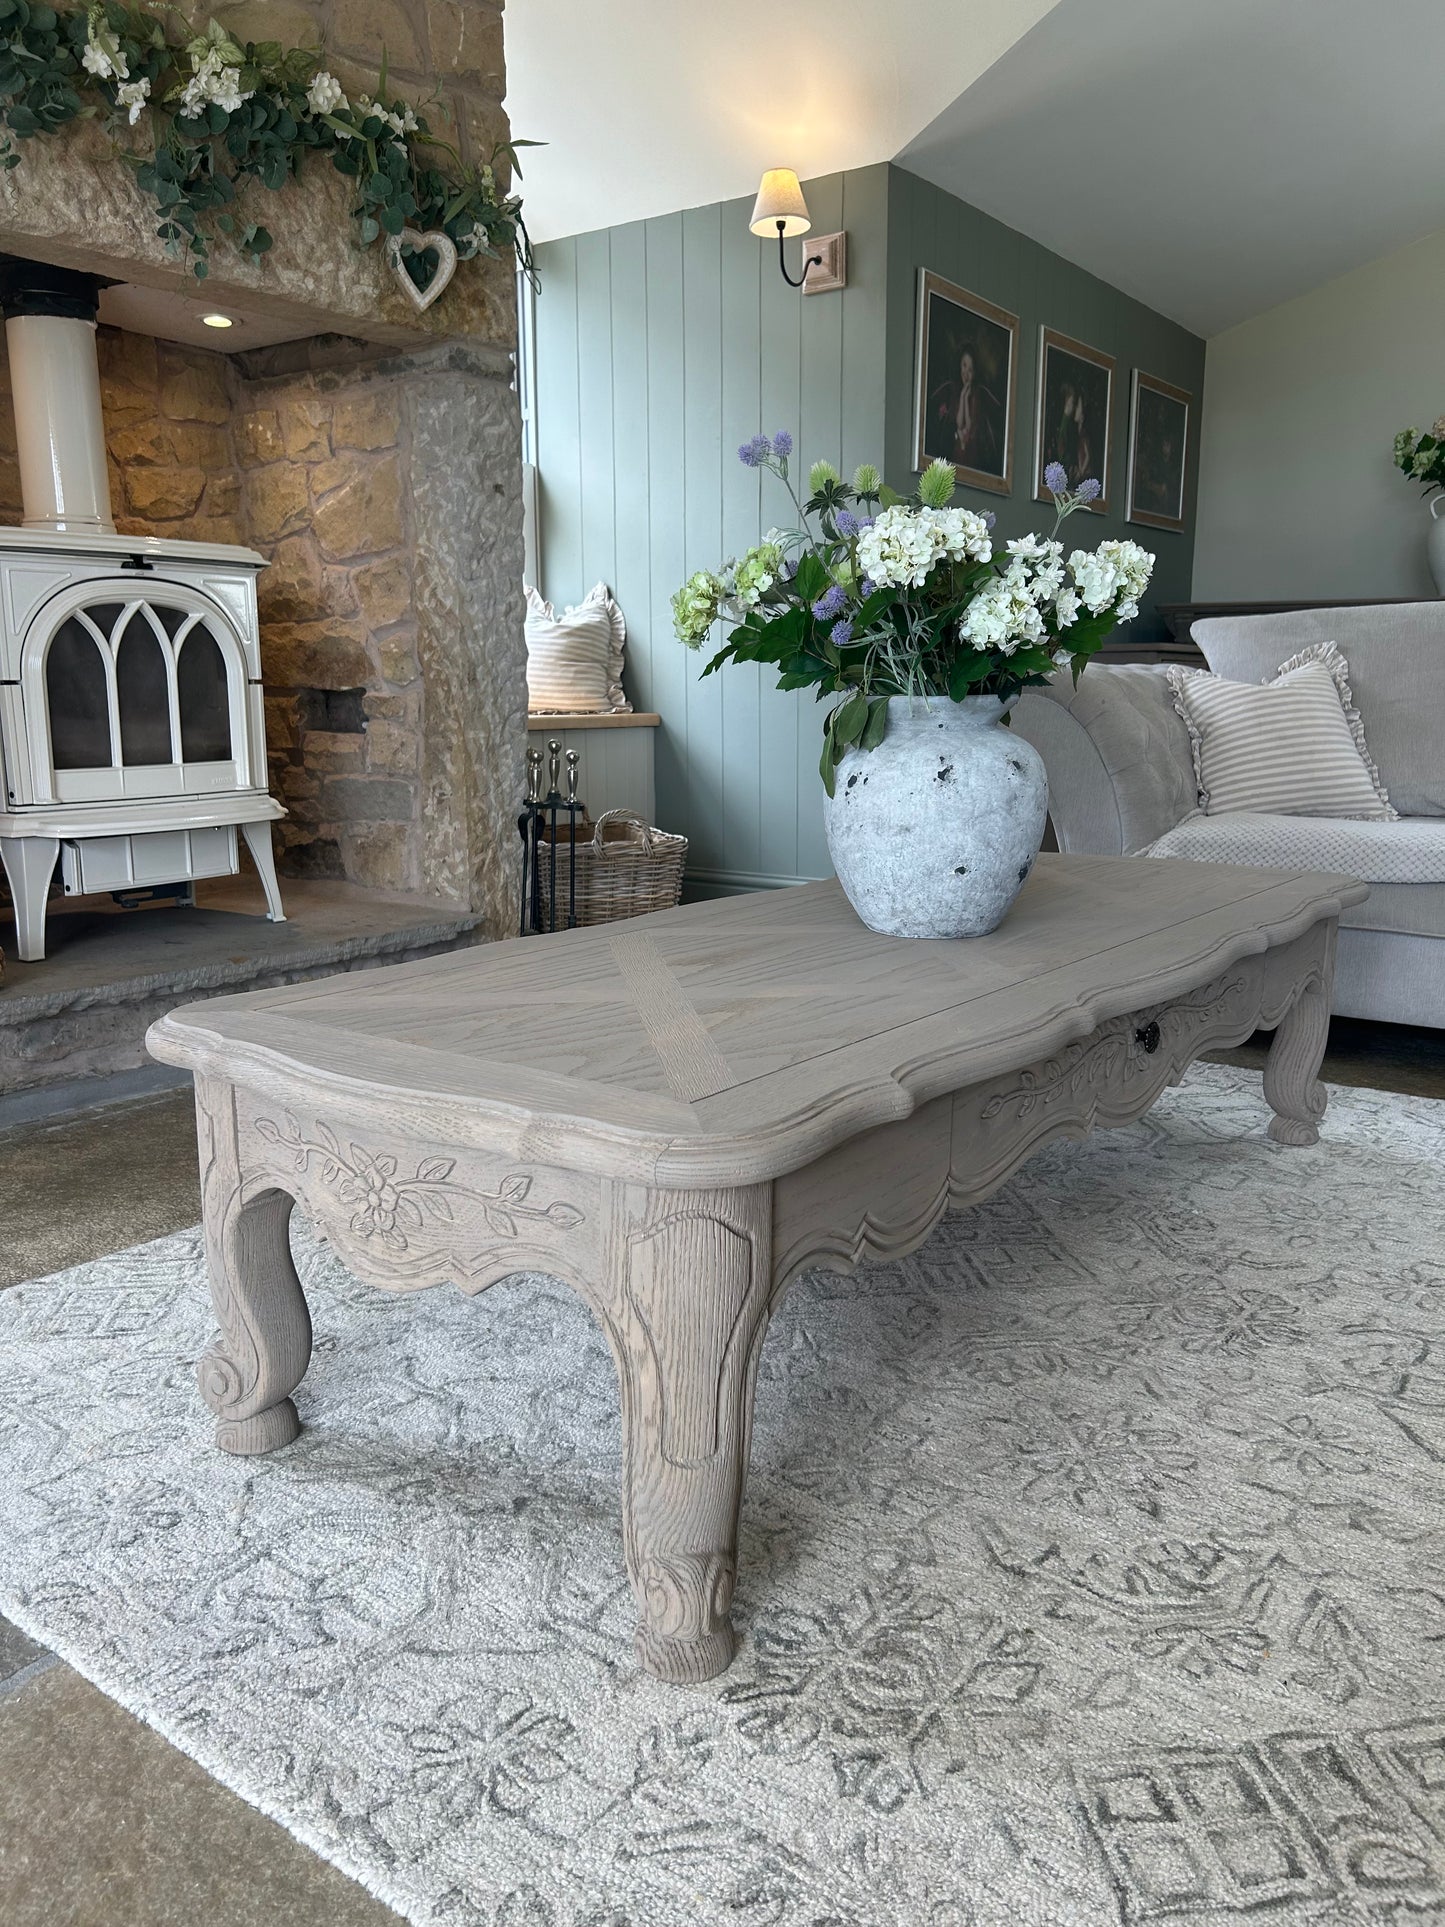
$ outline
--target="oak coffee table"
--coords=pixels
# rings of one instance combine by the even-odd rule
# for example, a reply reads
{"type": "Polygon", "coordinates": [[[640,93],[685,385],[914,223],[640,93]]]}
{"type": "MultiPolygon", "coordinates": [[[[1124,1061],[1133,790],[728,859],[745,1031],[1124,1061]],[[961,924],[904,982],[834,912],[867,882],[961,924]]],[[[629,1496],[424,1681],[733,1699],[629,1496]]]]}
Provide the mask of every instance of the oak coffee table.
{"type": "Polygon", "coordinates": [[[1262,1083],[1278,1144],[1316,1141],[1337,917],[1367,891],[1348,877],[1177,861],[1044,856],[1000,930],[972,941],[908,941],[869,933],[832,882],[707,902],[638,919],[194,1004],[168,1014],[148,1034],[153,1055],[194,1071],[207,1262],[220,1335],[198,1367],[222,1450],[260,1454],[289,1443],[301,1427],[291,1395],[309,1364],[312,1326],[288,1246],[288,1218],[299,1201],[359,1278],[396,1291],[452,1282],[472,1294],[515,1272],[538,1269],[569,1282],[598,1318],[615,1359],[623,1427],[622,1510],[625,1562],[640,1610],[634,1648],[643,1667],[669,1681],[700,1681],[726,1668],[736,1647],[729,1614],[757,1364],[772,1308],[791,1277],[813,1262],[843,1268],[916,1248],[944,1210],[984,1200],[1047,1138],[1132,1122],[1203,1052],[1277,1026],[1262,1083]]]}

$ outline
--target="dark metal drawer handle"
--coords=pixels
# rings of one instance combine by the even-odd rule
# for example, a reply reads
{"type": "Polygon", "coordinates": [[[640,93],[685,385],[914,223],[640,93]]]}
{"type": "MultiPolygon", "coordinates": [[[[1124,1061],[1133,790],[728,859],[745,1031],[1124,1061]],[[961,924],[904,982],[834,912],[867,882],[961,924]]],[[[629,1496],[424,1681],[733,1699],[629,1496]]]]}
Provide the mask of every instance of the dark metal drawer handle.
{"type": "Polygon", "coordinates": [[[1142,1048],[1146,1054],[1152,1054],[1157,1051],[1161,1040],[1160,1027],[1156,1020],[1135,1029],[1135,1040],[1142,1048]]]}

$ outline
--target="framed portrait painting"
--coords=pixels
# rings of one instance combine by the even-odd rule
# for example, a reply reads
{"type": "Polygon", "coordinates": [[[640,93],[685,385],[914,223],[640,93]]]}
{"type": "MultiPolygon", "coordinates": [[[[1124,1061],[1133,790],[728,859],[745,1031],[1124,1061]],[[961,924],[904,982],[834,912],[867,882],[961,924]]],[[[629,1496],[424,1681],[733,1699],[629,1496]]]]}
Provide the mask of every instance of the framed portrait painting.
{"type": "Polygon", "coordinates": [[[1035,500],[1052,500],[1042,477],[1053,462],[1062,464],[1071,489],[1090,477],[1099,481],[1101,493],[1092,506],[1095,512],[1108,512],[1110,492],[1110,461],[1115,359],[1099,350],[1045,327],[1041,329],[1034,481],[1035,500]]]}
{"type": "Polygon", "coordinates": [[[1018,317],[924,269],[920,274],[915,389],[914,469],[920,471],[936,458],[952,462],[960,483],[1006,495],[1012,491],[1018,317]]]}
{"type": "Polygon", "coordinates": [[[1158,529],[1181,531],[1185,525],[1185,476],[1192,394],[1136,368],[1133,372],[1126,520],[1158,529]]]}

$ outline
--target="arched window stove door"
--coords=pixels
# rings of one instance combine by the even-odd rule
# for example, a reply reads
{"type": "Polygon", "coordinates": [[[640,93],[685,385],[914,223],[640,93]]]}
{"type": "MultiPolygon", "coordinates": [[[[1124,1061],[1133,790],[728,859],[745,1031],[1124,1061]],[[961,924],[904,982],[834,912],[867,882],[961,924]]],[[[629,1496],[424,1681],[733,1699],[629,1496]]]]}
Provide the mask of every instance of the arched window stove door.
{"type": "Polygon", "coordinates": [[[188,586],[162,582],[131,581],[95,581],[61,592],[37,611],[22,653],[21,684],[37,801],[73,802],[194,795],[251,787],[245,656],[234,627],[216,604],[188,586]]]}

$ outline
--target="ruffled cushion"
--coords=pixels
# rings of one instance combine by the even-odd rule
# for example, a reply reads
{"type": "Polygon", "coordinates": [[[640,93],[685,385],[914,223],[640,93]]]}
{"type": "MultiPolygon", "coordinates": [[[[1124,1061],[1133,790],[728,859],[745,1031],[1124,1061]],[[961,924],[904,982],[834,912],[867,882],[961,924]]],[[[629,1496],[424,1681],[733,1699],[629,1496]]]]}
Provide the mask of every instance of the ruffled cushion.
{"type": "Polygon", "coordinates": [[[598,582],[582,603],[559,614],[532,586],[527,589],[526,639],[529,710],[533,712],[594,713],[631,711],[622,687],[623,655],[626,633],[623,614],[606,585],[598,582]]]}
{"type": "Polygon", "coordinates": [[[1396,816],[1367,747],[1362,721],[1352,701],[1346,661],[1333,642],[1314,645],[1284,663],[1271,681],[1260,685],[1234,682],[1211,673],[1175,667],[1168,672],[1177,708],[1189,731],[1201,808],[1209,815],[1247,811],[1352,818],[1392,818],[1396,816]]]}

